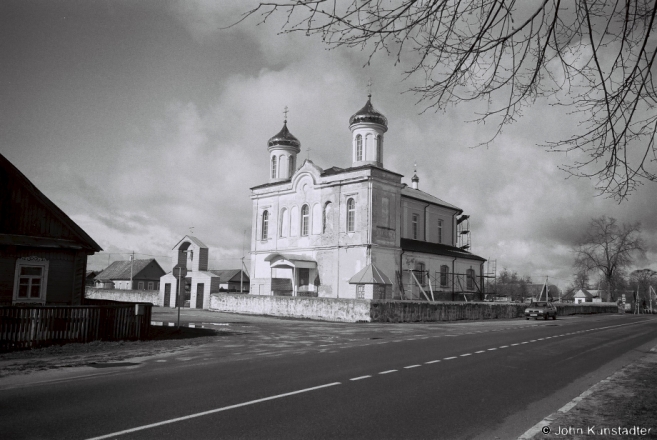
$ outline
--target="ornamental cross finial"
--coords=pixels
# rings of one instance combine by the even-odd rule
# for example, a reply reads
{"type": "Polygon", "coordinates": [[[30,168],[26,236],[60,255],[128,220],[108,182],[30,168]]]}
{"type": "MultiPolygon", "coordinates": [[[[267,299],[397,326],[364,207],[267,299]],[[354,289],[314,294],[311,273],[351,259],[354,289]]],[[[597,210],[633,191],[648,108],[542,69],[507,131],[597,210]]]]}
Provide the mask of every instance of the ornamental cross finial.
{"type": "Polygon", "coordinates": [[[417,173],[417,164],[418,163],[414,162],[414,173],[417,173]]]}
{"type": "Polygon", "coordinates": [[[371,76],[368,81],[368,98],[371,98],[372,93],[371,90],[372,85],[372,81],[371,76]]]}
{"type": "Polygon", "coordinates": [[[287,123],[287,117],[288,111],[289,111],[287,106],[285,106],[284,110],[283,114],[284,112],[284,123],[287,123]]]}

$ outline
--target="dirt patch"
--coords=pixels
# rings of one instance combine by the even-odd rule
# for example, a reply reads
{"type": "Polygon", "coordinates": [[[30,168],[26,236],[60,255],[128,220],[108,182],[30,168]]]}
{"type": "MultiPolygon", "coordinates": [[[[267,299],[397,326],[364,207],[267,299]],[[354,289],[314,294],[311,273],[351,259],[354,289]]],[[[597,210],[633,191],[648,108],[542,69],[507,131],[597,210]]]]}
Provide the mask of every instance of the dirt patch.
{"type": "Polygon", "coordinates": [[[94,363],[116,362],[131,358],[152,356],[182,351],[192,347],[210,343],[226,337],[241,334],[233,331],[182,327],[181,328],[152,326],[149,333],[149,339],[144,341],[96,341],[84,344],[78,343],[51,346],[38,349],[26,350],[4,353],[0,353],[0,377],[68,367],[84,366],[94,363]]]}
{"type": "Polygon", "coordinates": [[[633,439],[644,438],[657,439],[657,419],[654,412],[657,407],[657,352],[652,351],[644,358],[623,368],[591,389],[591,394],[585,397],[574,407],[565,413],[556,413],[549,417],[549,425],[551,432],[547,434],[541,433],[534,435],[531,439],[585,439],[594,438],[633,439]]]}

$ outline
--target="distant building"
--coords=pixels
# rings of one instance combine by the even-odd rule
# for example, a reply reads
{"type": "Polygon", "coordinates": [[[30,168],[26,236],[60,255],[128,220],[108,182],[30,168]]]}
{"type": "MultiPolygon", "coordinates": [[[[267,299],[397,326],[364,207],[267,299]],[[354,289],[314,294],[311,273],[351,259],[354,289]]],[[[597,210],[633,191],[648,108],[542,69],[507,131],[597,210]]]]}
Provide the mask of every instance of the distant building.
{"type": "Polygon", "coordinates": [[[105,289],[130,290],[159,290],[159,282],[161,277],[165,272],[154,258],[147,259],[120,261],[116,261],[112,263],[95,277],[95,287],[105,289]]]}
{"type": "Polygon", "coordinates": [[[247,274],[239,269],[231,270],[208,270],[209,248],[197,237],[186,235],[172,248],[172,263],[171,270],[160,278],[160,305],[176,308],[178,295],[180,295],[181,307],[208,309],[210,305],[210,293],[217,293],[222,290],[239,292],[241,284],[247,293],[250,280],[247,274]],[[176,265],[184,266],[188,272],[185,277],[179,281],[172,272],[176,265]]]}
{"type": "Polygon", "coordinates": [[[576,304],[587,302],[602,302],[601,294],[605,294],[605,291],[601,290],[580,289],[567,297],[566,298],[567,301],[571,301],[576,304]]]}
{"type": "Polygon", "coordinates": [[[244,270],[237,269],[231,269],[229,270],[211,270],[212,273],[220,277],[219,289],[225,291],[249,293],[250,279],[244,270]]]}
{"type": "MultiPolygon", "coordinates": [[[[485,259],[469,252],[470,246],[468,220],[462,209],[419,189],[419,178],[414,174],[411,187],[401,183],[403,176],[384,167],[384,135],[388,129],[388,122],[385,116],[375,110],[369,98],[366,105],[349,119],[349,125],[352,135],[352,146],[346,145],[343,152],[351,157],[351,166],[345,169],[336,167],[322,169],[308,159],[297,169],[297,158],[302,143],[288,131],[286,119],[281,131],[268,141],[269,182],[252,188],[251,294],[363,299],[425,299],[433,291],[436,299],[454,299],[464,293],[483,300],[483,266],[485,259]]],[[[338,151],[342,147],[331,145],[338,151]]]]}
{"type": "Polygon", "coordinates": [[[85,284],[87,286],[94,286],[95,284],[95,280],[96,276],[100,273],[100,271],[88,270],[86,271],[85,284]]]}
{"type": "Polygon", "coordinates": [[[84,295],[87,265],[87,257],[103,249],[38,189],[15,167],[4,156],[0,155],[0,305],[23,304],[68,305],[79,305],[84,295]]]}

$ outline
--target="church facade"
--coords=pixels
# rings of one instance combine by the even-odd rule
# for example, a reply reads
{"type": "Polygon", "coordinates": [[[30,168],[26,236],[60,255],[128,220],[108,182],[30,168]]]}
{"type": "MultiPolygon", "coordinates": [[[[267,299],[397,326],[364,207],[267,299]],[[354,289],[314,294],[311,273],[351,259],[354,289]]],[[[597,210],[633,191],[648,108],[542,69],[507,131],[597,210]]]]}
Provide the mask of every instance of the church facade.
{"type": "Polygon", "coordinates": [[[388,120],[372,107],[370,95],[365,106],[350,118],[349,127],[352,133],[352,148],[345,148],[345,154],[351,154],[351,167],[322,169],[308,159],[297,169],[296,164],[302,143],[288,131],[286,120],[281,131],[268,141],[269,163],[269,182],[252,188],[251,294],[364,299],[455,299],[463,293],[472,300],[482,295],[484,259],[466,251],[467,246],[459,246],[457,237],[463,230],[457,226],[467,218],[461,209],[419,189],[419,178],[413,175],[411,188],[401,181],[403,176],[384,167],[384,136],[388,128],[388,120]]]}

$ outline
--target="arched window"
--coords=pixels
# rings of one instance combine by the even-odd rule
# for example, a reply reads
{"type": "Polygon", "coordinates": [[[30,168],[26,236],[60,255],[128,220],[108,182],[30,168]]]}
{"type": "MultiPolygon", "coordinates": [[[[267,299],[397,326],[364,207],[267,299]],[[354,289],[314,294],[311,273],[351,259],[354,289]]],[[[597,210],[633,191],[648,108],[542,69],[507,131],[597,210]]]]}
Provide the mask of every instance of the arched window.
{"type": "Polygon", "coordinates": [[[377,159],[381,164],[383,161],[383,157],[382,159],[383,153],[383,136],[379,134],[376,138],[377,158],[377,159]]]}
{"type": "Polygon", "coordinates": [[[323,234],[332,230],[332,203],[327,201],[324,207],[323,218],[323,230],[322,228],[323,234]]]}
{"type": "Polygon", "coordinates": [[[277,160],[276,156],[272,156],[271,167],[271,178],[276,178],[277,176],[277,160]]]}
{"type": "Polygon", "coordinates": [[[354,232],[355,230],[355,222],[356,206],[355,201],[353,198],[349,198],[347,202],[347,232],[354,232]]]}
{"type": "Polygon", "coordinates": [[[475,275],[475,271],[472,269],[468,269],[466,272],[467,289],[469,290],[473,290],[474,288],[475,275]]]}
{"type": "Polygon", "coordinates": [[[301,210],[301,235],[303,236],[307,236],[309,232],[309,206],[304,204],[301,210]]]}
{"type": "Polygon", "coordinates": [[[362,137],[360,134],[356,136],[356,161],[362,161],[363,159],[363,146],[362,137]]]}
{"type": "Polygon", "coordinates": [[[262,240],[266,240],[268,239],[268,235],[269,215],[269,211],[265,210],[262,215],[262,230],[261,234],[262,240]]]}
{"type": "Polygon", "coordinates": [[[289,166],[286,155],[280,155],[278,161],[278,166],[279,170],[278,171],[281,178],[285,178],[288,177],[289,173],[289,166]]]}
{"type": "Polygon", "coordinates": [[[283,208],[281,212],[280,224],[280,228],[279,233],[280,237],[287,237],[289,233],[290,226],[289,225],[289,211],[285,208],[283,208]]]}
{"type": "Polygon", "coordinates": [[[448,283],[449,267],[446,265],[442,265],[440,269],[440,285],[444,287],[448,285],[448,283]]]}

